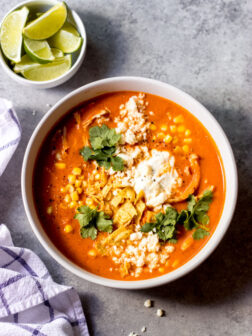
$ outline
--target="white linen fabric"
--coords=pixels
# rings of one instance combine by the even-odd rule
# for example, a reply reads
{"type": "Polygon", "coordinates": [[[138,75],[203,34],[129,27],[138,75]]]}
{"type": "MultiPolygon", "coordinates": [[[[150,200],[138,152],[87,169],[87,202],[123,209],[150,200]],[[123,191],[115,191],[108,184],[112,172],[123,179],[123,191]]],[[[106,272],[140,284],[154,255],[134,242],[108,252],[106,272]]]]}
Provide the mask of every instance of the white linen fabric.
{"type": "Polygon", "coordinates": [[[77,293],[73,288],[57,284],[52,279],[45,266],[38,256],[28,249],[13,246],[12,238],[9,231],[5,225],[1,223],[0,228],[0,336],[31,336],[35,335],[42,336],[89,336],[87,325],[79,298],[77,293]]]}
{"type": "Polygon", "coordinates": [[[9,161],[16,149],[20,140],[21,134],[21,128],[16,114],[14,110],[11,102],[5,99],[0,98],[0,176],[1,176],[7,165],[9,161]]]}
{"type": "Polygon", "coordinates": [[[9,231],[5,225],[1,223],[0,228],[0,336],[31,336],[35,335],[42,336],[89,336],[87,325],[85,318],[77,292],[71,287],[59,285],[53,281],[45,266],[36,254],[29,250],[13,246],[11,236],[9,231]]]}

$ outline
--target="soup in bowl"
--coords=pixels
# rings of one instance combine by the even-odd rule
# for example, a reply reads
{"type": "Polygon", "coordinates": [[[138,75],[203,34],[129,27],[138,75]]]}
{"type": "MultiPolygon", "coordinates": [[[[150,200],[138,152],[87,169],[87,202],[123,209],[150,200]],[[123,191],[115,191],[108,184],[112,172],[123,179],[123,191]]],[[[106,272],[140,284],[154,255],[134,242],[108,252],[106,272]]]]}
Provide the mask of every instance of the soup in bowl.
{"type": "Polygon", "coordinates": [[[32,136],[25,155],[22,178],[22,188],[25,207],[33,229],[46,249],[64,266],[86,279],[108,286],[126,288],[139,288],[155,286],[176,279],[195,267],[207,257],[218,243],[228,227],[235,205],[237,190],[237,180],[235,164],[230,146],[221,128],[205,108],[188,95],[166,84],[141,78],[124,77],[99,81],[80,88],[58,103],[40,123],[32,136]],[[232,185],[225,184],[231,177],[232,185]]]}

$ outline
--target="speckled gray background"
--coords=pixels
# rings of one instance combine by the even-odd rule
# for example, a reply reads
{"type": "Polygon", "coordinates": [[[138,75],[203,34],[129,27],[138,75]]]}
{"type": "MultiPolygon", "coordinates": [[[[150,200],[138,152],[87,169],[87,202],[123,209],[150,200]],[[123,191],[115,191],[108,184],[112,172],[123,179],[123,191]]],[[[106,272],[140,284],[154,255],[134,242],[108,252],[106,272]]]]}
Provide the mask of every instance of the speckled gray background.
{"type": "MultiPolygon", "coordinates": [[[[78,11],[86,26],[88,37],[88,46],[87,55],[82,67],[72,80],[57,88],[39,91],[28,89],[17,84],[7,77],[1,70],[0,81],[0,95],[13,101],[23,128],[22,140],[6,171],[0,179],[0,222],[6,223],[12,232],[15,244],[30,248],[39,254],[53,275],[55,281],[74,286],[80,294],[92,336],[125,336],[132,330],[139,332],[144,324],[147,328],[145,335],[160,336],[214,336],[235,335],[244,336],[251,335],[252,323],[252,293],[251,282],[252,260],[251,177],[252,155],[251,151],[252,87],[252,0],[246,0],[108,0],[69,0],[68,4],[78,11]],[[32,132],[41,118],[48,110],[47,104],[54,104],[67,93],[80,86],[95,80],[118,75],[138,75],[158,79],[174,85],[189,93],[205,105],[219,121],[229,138],[233,147],[239,170],[239,198],[236,212],[230,228],[224,239],[212,256],[192,273],[173,283],[156,289],[137,291],[114,290],[91,284],[71,274],[56,263],[40,245],[31,230],[23,209],[20,188],[20,171],[25,148],[32,132]],[[155,308],[147,310],[142,304],[147,297],[155,300],[155,308]],[[160,318],[155,317],[155,309],[160,307],[166,311],[166,317],[160,318]]],[[[1,0],[0,17],[19,0],[1,0]]]]}

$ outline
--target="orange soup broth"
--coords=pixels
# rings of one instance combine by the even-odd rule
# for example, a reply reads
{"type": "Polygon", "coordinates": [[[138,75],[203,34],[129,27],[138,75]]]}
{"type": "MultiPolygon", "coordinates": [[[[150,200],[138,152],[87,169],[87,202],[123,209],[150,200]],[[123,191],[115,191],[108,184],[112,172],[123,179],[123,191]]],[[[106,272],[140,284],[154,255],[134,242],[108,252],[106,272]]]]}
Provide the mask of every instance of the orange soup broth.
{"type": "MultiPolygon", "coordinates": [[[[172,134],[169,128],[176,116],[182,115],[184,119],[183,125],[191,131],[192,142],[190,145],[191,151],[200,157],[200,169],[201,173],[200,184],[196,194],[200,194],[210,186],[214,186],[214,197],[208,213],[210,218],[210,236],[197,240],[185,251],[181,251],[181,245],[186,238],[192,235],[192,231],[185,231],[182,227],[178,236],[178,241],[175,245],[175,250],[170,256],[169,263],[162,274],[157,270],[150,272],[146,269],[138,278],[129,275],[122,278],[119,271],[115,269],[115,265],[111,257],[103,256],[90,257],[87,252],[94,247],[94,241],[88,238],[84,240],[80,234],[79,222],[73,218],[76,210],[61,206],[65,195],[60,192],[60,188],[68,183],[67,178],[74,167],[82,167],[87,181],[89,172],[95,167],[92,163],[84,161],[78,150],[83,147],[83,133],[77,129],[77,124],[73,112],[80,112],[82,122],[87,120],[102,109],[108,108],[111,112],[111,121],[105,123],[110,127],[115,127],[114,118],[118,116],[119,106],[127,101],[136,92],[117,92],[100,96],[75,108],[62,120],[55,126],[46,139],[41,148],[34,171],[34,196],[39,216],[45,231],[57,248],[71,261],[90,272],[104,277],[119,280],[141,280],[156,277],[171,271],[183,265],[196,255],[207,243],[217,226],[221,216],[225,198],[225,181],[220,154],[211,136],[202,124],[190,113],[182,107],[173,102],[155,95],[146,94],[145,99],[149,104],[145,109],[150,121],[157,125],[157,131],[151,133],[148,138],[148,147],[160,150],[173,151],[175,147],[183,145],[183,136],[177,133],[177,143],[164,144],[164,141],[153,140],[153,136],[158,133],[161,125],[168,125],[167,133],[172,134]],[[55,168],[55,155],[62,150],[62,128],[66,126],[68,147],[67,154],[63,157],[67,168],[60,170],[55,168]],[[63,229],[68,223],[73,227],[73,231],[67,234],[63,229]],[[47,209],[50,205],[53,210],[52,214],[47,214],[47,209]],[[175,267],[171,266],[176,259],[178,263],[175,267]]],[[[173,153],[176,165],[183,164],[182,156],[173,153]]],[[[172,205],[180,210],[186,207],[186,201],[172,205]]]]}

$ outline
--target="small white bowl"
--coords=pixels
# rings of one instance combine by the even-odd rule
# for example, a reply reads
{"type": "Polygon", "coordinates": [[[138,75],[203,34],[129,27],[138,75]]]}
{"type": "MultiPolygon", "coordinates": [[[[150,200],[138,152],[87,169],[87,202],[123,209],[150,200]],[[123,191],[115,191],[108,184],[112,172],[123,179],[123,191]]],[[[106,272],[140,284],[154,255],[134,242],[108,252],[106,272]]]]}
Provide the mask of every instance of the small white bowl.
{"type": "MultiPolygon", "coordinates": [[[[0,62],[5,72],[14,80],[22,85],[34,88],[41,89],[45,89],[55,87],[62,84],[71,78],[77,71],[80,67],[84,59],[86,51],[87,44],[87,40],[86,31],[83,23],[80,17],[75,11],[68,7],[69,16],[75,25],[81,36],[83,40],[81,47],[77,52],[73,54],[73,64],[71,68],[67,72],[61,76],[55,79],[47,81],[32,81],[25,78],[17,74],[9,67],[7,58],[3,54],[0,47],[0,62]]],[[[60,1],[54,0],[42,0],[40,1],[33,0],[29,1],[25,1],[20,3],[14,7],[6,14],[1,22],[0,27],[6,16],[12,12],[24,6],[26,6],[36,12],[45,11],[59,2],[60,1]]]]}
{"type": "Polygon", "coordinates": [[[183,276],[195,268],[209,256],[217,246],[223,237],[229,225],[232,218],[236,203],[237,195],[237,170],[232,150],[227,138],[221,127],[209,111],[193,98],[189,95],[178,89],[170,85],[155,80],[136,77],[116,77],[102,80],[83,86],[67,95],[56,104],[42,119],[33,133],[27,147],[24,158],[22,169],[21,183],[22,187],[22,196],[26,213],[32,228],[35,234],[43,246],[55,260],[68,270],[82,278],[95,283],[110,287],[128,289],[135,289],[148,288],[168,283],[183,276]],[[95,275],[79,267],[68,259],[56,248],[47,235],[41,224],[36,211],[33,197],[32,184],[33,172],[36,158],[41,145],[49,132],[60,119],[65,115],[74,107],[85,101],[93,98],[101,94],[116,91],[137,91],[144,92],[160,96],[170,100],[185,108],[201,122],[209,132],[217,145],[222,158],[226,183],[226,194],[224,208],[219,222],[216,229],[204,247],[190,260],[185,264],[173,271],[162,276],[146,280],[128,281],[111,280],[100,276],[95,275]]]}

